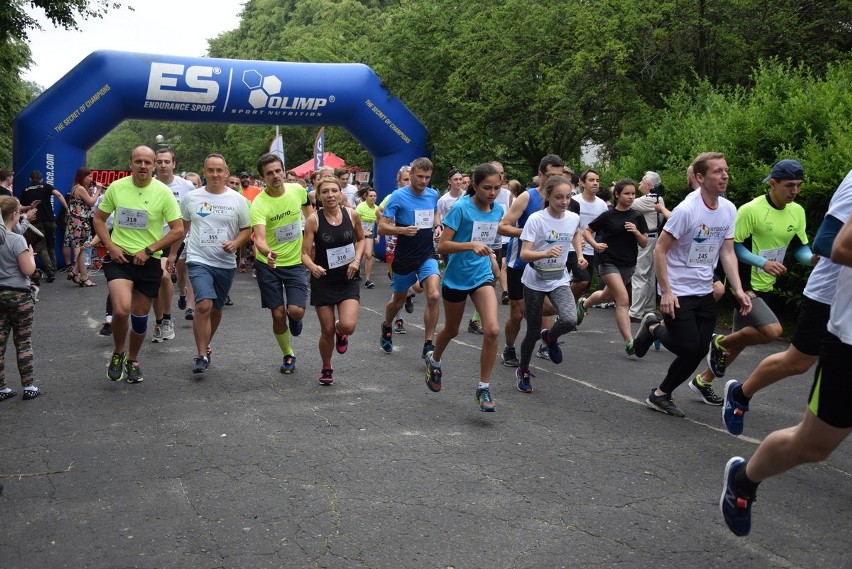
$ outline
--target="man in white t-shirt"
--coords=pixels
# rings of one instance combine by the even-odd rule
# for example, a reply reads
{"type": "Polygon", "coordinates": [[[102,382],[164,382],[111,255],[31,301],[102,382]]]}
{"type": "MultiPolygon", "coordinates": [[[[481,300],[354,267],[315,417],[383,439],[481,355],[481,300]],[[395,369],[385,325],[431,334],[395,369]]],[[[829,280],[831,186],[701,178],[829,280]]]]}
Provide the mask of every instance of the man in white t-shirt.
{"type": "Polygon", "coordinates": [[[195,315],[193,321],[193,330],[198,354],[194,361],[193,373],[202,373],[209,367],[211,353],[210,344],[221,321],[222,310],[232,285],[237,266],[235,252],[248,242],[252,231],[251,227],[248,201],[236,191],[225,185],[229,172],[225,160],[220,154],[210,154],[204,162],[204,175],[207,180],[207,186],[188,193],[181,202],[181,216],[185,227],[187,256],[187,268],[195,299],[195,315]]]}
{"type": "MultiPolygon", "coordinates": [[[[596,170],[588,169],[580,175],[580,185],[583,191],[572,199],[579,204],[580,214],[580,229],[584,230],[590,222],[609,209],[605,201],[596,196],[600,183],[600,175],[596,170]]],[[[580,253],[576,251],[574,256],[569,256],[569,268],[572,274],[572,282],[571,287],[575,298],[582,303],[583,296],[587,291],[595,265],[594,256],[594,250],[588,243],[584,243],[583,254],[588,263],[587,268],[580,268],[576,261],[580,253]]]]}
{"type": "Polygon", "coordinates": [[[636,356],[643,357],[656,338],[676,356],[660,386],[652,390],[645,402],[649,407],[672,416],[685,417],[684,413],[674,405],[671,395],[678,386],[690,379],[692,373],[708,352],[710,338],[715,329],[716,313],[712,279],[716,261],[721,260],[730,288],[740,305],[742,314],[747,315],[751,308],[751,301],[742,288],[734,248],[736,207],[720,195],[726,191],[729,178],[727,163],[722,153],[709,152],[699,155],[693,162],[693,169],[701,188],[698,196],[681,204],[674,210],[657,242],[654,257],[661,300],[660,309],[665,321],[665,327],[654,313],[645,314],[633,342],[636,356]]]}
{"type": "Polygon", "coordinates": [[[348,207],[355,208],[360,201],[357,196],[358,191],[358,187],[348,182],[350,175],[348,170],[344,169],[339,169],[335,171],[335,176],[339,179],[343,194],[346,196],[348,207]]]}
{"type": "MultiPolygon", "coordinates": [[[[156,343],[174,339],[175,334],[171,311],[174,288],[172,280],[172,276],[179,247],[176,243],[174,252],[171,247],[164,250],[161,259],[163,274],[158,295],[154,300],[153,305],[156,321],[152,342],[156,343]]],[[[156,151],[156,171],[157,179],[169,187],[178,204],[188,192],[194,190],[192,183],[174,174],[176,165],[174,153],[168,148],[161,148],[156,151]]],[[[164,234],[168,232],[168,225],[164,229],[164,234]]]]}
{"type": "Polygon", "coordinates": [[[729,528],[736,536],[748,535],[751,527],[751,509],[758,485],[764,480],[782,473],[804,463],[825,461],[852,432],[852,385],[849,374],[849,363],[852,359],[852,221],[846,221],[836,238],[831,253],[831,262],[842,266],[836,279],[836,291],[831,307],[827,333],[822,341],[818,364],[804,417],[798,425],[773,432],[764,439],[750,460],[735,456],[728,461],[724,473],[724,484],[720,502],[720,509],[729,528]]]}

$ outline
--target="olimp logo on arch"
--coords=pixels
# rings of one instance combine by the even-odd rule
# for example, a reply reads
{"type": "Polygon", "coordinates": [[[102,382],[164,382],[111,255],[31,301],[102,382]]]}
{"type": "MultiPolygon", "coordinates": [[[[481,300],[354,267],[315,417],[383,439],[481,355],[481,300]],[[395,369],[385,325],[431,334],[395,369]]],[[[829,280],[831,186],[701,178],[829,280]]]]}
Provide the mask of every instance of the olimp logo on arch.
{"type": "Polygon", "coordinates": [[[232,109],[233,113],[242,113],[261,114],[273,116],[322,116],[323,109],[330,103],[335,103],[334,95],[327,97],[290,97],[280,95],[284,83],[275,75],[264,76],[256,70],[245,70],[242,77],[242,82],[250,90],[248,101],[253,110],[242,110],[232,109]]]}

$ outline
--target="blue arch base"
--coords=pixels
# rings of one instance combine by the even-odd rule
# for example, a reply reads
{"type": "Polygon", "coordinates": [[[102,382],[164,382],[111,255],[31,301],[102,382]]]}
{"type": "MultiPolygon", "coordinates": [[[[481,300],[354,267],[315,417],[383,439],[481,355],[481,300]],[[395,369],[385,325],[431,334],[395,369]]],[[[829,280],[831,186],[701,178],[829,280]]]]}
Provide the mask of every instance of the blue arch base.
{"type": "Polygon", "coordinates": [[[13,130],[15,190],[18,195],[24,189],[29,171],[42,170],[45,181],[64,191],[70,188],[77,168],[85,164],[86,151],[118,124],[129,119],[269,125],[316,126],[341,126],[373,156],[374,184],[381,198],[394,190],[397,170],[417,157],[427,155],[426,129],[398,98],[392,96],[370,68],[361,64],[294,63],[181,57],[113,51],[95,51],[29,105],[17,117],[13,130]]]}

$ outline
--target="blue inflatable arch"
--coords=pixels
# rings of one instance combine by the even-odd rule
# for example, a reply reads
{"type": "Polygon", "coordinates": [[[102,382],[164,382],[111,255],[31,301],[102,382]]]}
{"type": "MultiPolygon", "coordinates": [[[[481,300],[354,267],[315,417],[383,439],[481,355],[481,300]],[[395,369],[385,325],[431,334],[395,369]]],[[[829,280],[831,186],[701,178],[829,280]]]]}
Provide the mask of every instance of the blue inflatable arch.
{"type": "Polygon", "coordinates": [[[71,187],[76,169],[86,164],[86,151],[117,125],[126,119],[298,126],[342,126],[373,156],[374,185],[381,197],[394,190],[398,168],[427,153],[425,128],[398,98],[391,96],[376,74],[366,65],[273,62],[181,57],[112,51],[95,51],[29,105],[16,118],[13,135],[16,194],[24,188],[31,170],[43,171],[45,181],[66,192],[71,187]]]}

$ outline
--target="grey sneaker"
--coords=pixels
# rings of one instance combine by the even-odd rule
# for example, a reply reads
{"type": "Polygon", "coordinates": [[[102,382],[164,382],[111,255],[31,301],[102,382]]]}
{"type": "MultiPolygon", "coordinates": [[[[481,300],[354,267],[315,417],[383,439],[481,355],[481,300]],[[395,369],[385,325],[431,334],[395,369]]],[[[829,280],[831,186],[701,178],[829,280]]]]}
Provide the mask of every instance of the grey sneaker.
{"type": "Polygon", "coordinates": [[[162,333],[162,341],[175,339],[175,333],[174,326],[173,322],[169,319],[164,319],[161,327],[162,333]]]}
{"type": "Polygon", "coordinates": [[[163,334],[161,325],[155,325],[153,334],[151,342],[158,343],[163,341],[163,334]]]}
{"type": "Polygon", "coordinates": [[[633,346],[634,354],[640,358],[644,357],[653,343],[655,339],[650,329],[653,325],[660,323],[660,319],[653,312],[649,312],[643,316],[638,330],[636,334],[633,338],[633,346]]]}
{"type": "Polygon", "coordinates": [[[513,347],[505,347],[502,353],[502,361],[504,366],[509,367],[519,367],[519,360],[516,353],[516,349],[513,347]]]}
{"type": "Polygon", "coordinates": [[[107,378],[111,381],[119,382],[123,376],[126,357],[125,353],[120,354],[113,352],[110,363],[108,367],[107,378]]]}
{"type": "Polygon", "coordinates": [[[197,356],[194,361],[194,365],[192,369],[192,373],[202,373],[208,369],[209,365],[209,359],[205,356],[197,356]]]}
{"type": "Polygon", "coordinates": [[[125,362],[125,380],[129,383],[140,383],[144,380],[142,373],[139,363],[136,361],[129,361],[129,360],[125,362]]]}
{"type": "Polygon", "coordinates": [[[672,399],[671,394],[665,394],[661,396],[657,396],[655,393],[656,389],[652,389],[645,403],[651,408],[671,416],[680,417],[682,418],[686,416],[680,409],[676,407],[672,399]]]}

